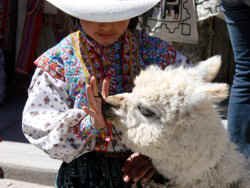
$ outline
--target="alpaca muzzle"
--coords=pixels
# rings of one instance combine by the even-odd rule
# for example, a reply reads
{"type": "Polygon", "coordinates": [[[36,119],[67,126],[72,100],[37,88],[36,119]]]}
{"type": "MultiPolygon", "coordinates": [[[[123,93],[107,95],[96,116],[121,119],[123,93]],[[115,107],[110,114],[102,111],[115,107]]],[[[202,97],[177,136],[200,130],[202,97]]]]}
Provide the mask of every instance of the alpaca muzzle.
{"type": "Polygon", "coordinates": [[[112,112],[111,108],[112,110],[112,105],[108,103],[104,100],[102,102],[102,111],[105,119],[109,119],[113,116],[112,112]]]}
{"type": "Polygon", "coordinates": [[[102,108],[103,114],[105,119],[112,119],[110,118],[114,117],[114,109],[119,109],[121,105],[124,98],[120,96],[116,95],[112,96],[110,96],[102,100],[102,108]]]}

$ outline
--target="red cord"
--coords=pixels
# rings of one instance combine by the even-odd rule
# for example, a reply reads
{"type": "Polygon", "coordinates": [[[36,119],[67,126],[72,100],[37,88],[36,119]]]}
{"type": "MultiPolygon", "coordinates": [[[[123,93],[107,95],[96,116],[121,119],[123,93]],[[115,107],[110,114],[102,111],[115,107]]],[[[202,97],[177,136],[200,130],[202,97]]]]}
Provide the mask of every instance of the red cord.
{"type": "Polygon", "coordinates": [[[108,145],[111,143],[113,135],[112,134],[112,124],[110,122],[106,122],[106,124],[108,129],[109,137],[108,135],[105,139],[105,152],[109,151],[108,150],[108,145]]]}
{"type": "Polygon", "coordinates": [[[108,130],[108,135],[109,133],[108,137],[105,133],[104,136],[104,143],[105,141],[104,146],[104,150],[103,150],[100,148],[98,148],[98,151],[103,152],[108,152],[108,147],[112,140],[113,135],[112,134],[112,124],[108,122],[106,122],[106,123],[108,130]]]}

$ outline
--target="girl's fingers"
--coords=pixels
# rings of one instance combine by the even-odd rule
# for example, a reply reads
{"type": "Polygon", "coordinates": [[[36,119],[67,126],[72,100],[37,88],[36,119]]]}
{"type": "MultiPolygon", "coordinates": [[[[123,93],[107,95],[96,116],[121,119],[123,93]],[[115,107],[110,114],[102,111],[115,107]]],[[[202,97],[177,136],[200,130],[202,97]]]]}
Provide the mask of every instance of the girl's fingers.
{"type": "Polygon", "coordinates": [[[124,182],[128,183],[130,181],[130,177],[127,175],[126,174],[123,178],[124,182]]]}
{"type": "Polygon", "coordinates": [[[125,162],[123,166],[122,170],[124,174],[128,174],[126,173],[130,171],[130,170],[133,166],[134,157],[135,159],[137,157],[141,154],[137,153],[132,153],[134,154],[131,154],[125,162]]]}
{"type": "Polygon", "coordinates": [[[95,77],[93,75],[90,80],[90,84],[93,92],[93,96],[98,96],[98,92],[99,94],[98,89],[97,82],[95,77]]]}
{"type": "Polygon", "coordinates": [[[125,182],[129,182],[127,181],[133,180],[133,182],[136,182],[143,179],[144,182],[146,182],[151,179],[151,178],[155,172],[155,170],[153,167],[151,160],[147,157],[138,153],[133,153],[126,161],[122,170],[123,170],[124,175],[123,178],[125,182]]]}
{"type": "Polygon", "coordinates": [[[141,181],[142,184],[144,184],[150,181],[156,172],[156,169],[152,168],[151,169],[147,171],[147,172],[143,177],[141,181]]]}
{"type": "Polygon", "coordinates": [[[147,182],[148,178],[147,180],[147,177],[144,177],[148,174],[150,174],[154,172],[154,168],[153,168],[149,166],[146,167],[142,169],[140,169],[136,175],[136,176],[133,177],[133,180],[135,183],[139,181],[139,180],[143,180],[147,182]]]}
{"type": "Polygon", "coordinates": [[[86,88],[87,92],[87,96],[90,109],[91,108],[96,109],[96,102],[95,98],[93,94],[93,91],[91,85],[88,85],[88,83],[86,88]]]}
{"type": "MultiPolygon", "coordinates": [[[[105,121],[102,114],[102,99],[103,98],[99,97],[98,88],[97,84],[96,79],[93,75],[90,79],[90,83],[86,85],[86,92],[88,100],[88,107],[84,107],[83,110],[93,118],[95,123],[94,122],[94,126],[98,129],[106,127],[105,126],[105,121]]],[[[103,89],[104,96],[105,95],[107,95],[109,84],[107,80],[105,80],[105,85],[103,89]]]]}
{"type": "Polygon", "coordinates": [[[102,93],[103,98],[107,98],[109,96],[109,92],[110,80],[109,78],[106,78],[103,80],[102,93]]]}
{"type": "Polygon", "coordinates": [[[95,111],[94,112],[91,108],[90,110],[89,108],[84,106],[83,108],[84,112],[88,114],[95,119],[96,118],[96,114],[95,111]]]}
{"type": "Polygon", "coordinates": [[[96,112],[96,111],[93,110],[88,108],[89,107],[83,107],[84,112],[90,115],[92,119],[93,117],[94,121],[94,126],[98,129],[104,128],[105,127],[105,123],[102,119],[96,112]]]}
{"type": "Polygon", "coordinates": [[[147,172],[153,168],[152,163],[147,160],[142,160],[140,161],[139,161],[135,164],[134,165],[126,175],[127,175],[131,178],[129,179],[133,179],[134,182],[136,182],[143,178],[147,172]]]}

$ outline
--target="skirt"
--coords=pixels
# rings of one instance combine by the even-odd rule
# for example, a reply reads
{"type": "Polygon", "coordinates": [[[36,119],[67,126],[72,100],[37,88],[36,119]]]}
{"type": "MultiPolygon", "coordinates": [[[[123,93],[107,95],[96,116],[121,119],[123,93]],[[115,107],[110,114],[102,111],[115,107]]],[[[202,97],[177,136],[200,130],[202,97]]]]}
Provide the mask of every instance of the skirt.
{"type": "MultiPolygon", "coordinates": [[[[122,168],[125,161],[128,158],[129,154],[120,154],[122,155],[111,153],[93,152],[89,152],[72,161],[71,163],[63,163],[60,168],[57,176],[56,185],[57,188],[131,188],[131,183],[125,183],[123,180],[122,168]]],[[[139,182],[137,187],[142,187],[139,182]]]]}

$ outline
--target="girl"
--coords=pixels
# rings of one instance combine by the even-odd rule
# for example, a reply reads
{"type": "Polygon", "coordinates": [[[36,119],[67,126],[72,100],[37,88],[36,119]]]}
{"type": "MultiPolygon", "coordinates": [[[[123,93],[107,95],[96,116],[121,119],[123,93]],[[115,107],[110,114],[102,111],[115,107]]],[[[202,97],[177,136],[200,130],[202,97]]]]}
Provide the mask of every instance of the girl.
{"type": "Polygon", "coordinates": [[[93,187],[109,188],[114,187],[129,187],[130,183],[139,182],[145,183],[156,173],[148,157],[132,152],[121,143],[119,132],[104,120],[102,113],[100,92],[102,97],[132,90],[134,77],[144,68],[151,64],[157,65],[163,68],[170,64],[183,62],[187,59],[181,55],[160,39],[151,37],[144,33],[136,30],[137,16],[142,14],[157,4],[161,0],[93,0],[89,1],[77,0],[73,3],[67,0],[48,0],[49,2],[80,20],[81,29],[65,38],[57,45],[47,51],[35,61],[37,67],[29,89],[29,96],[23,112],[23,132],[29,141],[47,153],[51,157],[65,161],[59,170],[56,184],[58,188],[93,187]]]}

